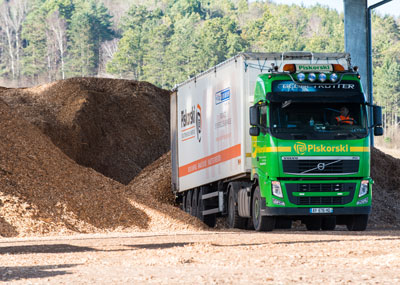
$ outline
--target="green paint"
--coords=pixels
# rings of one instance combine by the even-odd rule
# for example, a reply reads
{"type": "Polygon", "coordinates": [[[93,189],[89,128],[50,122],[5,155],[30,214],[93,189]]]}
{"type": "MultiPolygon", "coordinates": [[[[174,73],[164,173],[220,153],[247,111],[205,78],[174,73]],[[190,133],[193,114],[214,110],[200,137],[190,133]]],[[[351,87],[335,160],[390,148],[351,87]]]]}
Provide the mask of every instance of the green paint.
{"type": "MultiPolygon", "coordinates": [[[[262,109],[262,113],[266,114],[264,118],[265,129],[261,129],[259,137],[252,137],[252,179],[258,178],[261,194],[266,200],[267,207],[282,208],[310,208],[321,207],[338,208],[371,206],[372,190],[371,186],[373,182],[370,176],[370,167],[369,134],[357,136],[342,138],[339,131],[337,138],[333,137],[329,139],[315,139],[311,136],[306,138],[301,136],[290,138],[278,138],[271,132],[271,116],[273,112],[273,102],[268,101],[267,94],[272,92],[273,81],[291,81],[290,75],[278,74],[261,74],[257,81],[254,96],[254,103],[258,103],[262,109]],[[295,160],[299,157],[314,157],[318,160],[324,161],[319,157],[336,157],[338,161],[342,157],[355,157],[359,164],[358,170],[354,173],[334,174],[314,173],[293,174],[285,172],[283,168],[283,157],[288,157],[295,160]],[[293,197],[337,197],[347,197],[353,195],[349,203],[341,205],[297,205],[290,202],[286,186],[290,184],[345,184],[352,183],[356,186],[353,192],[346,191],[342,189],[338,191],[316,192],[297,191],[292,193],[293,197]],[[280,181],[284,198],[273,197],[271,190],[272,181],[280,181]],[[370,180],[370,190],[368,194],[362,197],[358,197],[361,180],[370,180]],[[286,202],[284,206],[276,205],[272,203],[272,198],[286,202]],[[367,204],[356,205],[357,201],[369,197],[367,204]]],[[[356,75],[349,74],[343,76],[342,80],[360,82],[356,75]]],[[[361,111],[360,120],[367,119],[365,114],[361,111]]],[[[321,126],[321,132],[325,131],[321,126]]]]}

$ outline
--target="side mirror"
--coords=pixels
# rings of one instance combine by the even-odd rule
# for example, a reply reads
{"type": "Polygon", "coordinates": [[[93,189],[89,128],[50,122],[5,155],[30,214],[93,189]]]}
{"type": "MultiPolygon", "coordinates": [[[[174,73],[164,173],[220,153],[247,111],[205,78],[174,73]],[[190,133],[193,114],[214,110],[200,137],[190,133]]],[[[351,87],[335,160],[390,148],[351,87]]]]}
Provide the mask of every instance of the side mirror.
{"type": "Polygon", "coordinates": [[[258,127],[251,127],[249,130],[250,136],[259,136],[260,132],[260,128],[258,127]]]}
{"type": "Polygon", "coordinates": [[[372,106],[373,114],[373,126],[382,126],[382,108],[379,106],[374,105],[372,106]]]}
{"type": "Polygon", "coordinates": [[[259,126],[260,122],[260,110],[258,105],[254,105],[249,108],[250,120],[250,125],[255,126],[259,126]]]}
{"type": "Polygon", "coordinates": [[[376,126],[374,129],[374,135],[377,136],[382,136],[384,131],[383,132],[383,128],[380,126],[376,126]]]}

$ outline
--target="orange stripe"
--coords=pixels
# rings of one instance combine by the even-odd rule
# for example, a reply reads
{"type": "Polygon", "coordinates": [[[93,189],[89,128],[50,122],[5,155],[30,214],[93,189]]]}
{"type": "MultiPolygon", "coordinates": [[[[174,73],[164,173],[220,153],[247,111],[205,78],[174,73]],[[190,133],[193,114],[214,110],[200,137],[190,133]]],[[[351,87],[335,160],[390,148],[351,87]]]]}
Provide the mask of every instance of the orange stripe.
{"type": "Polygon", "coordinates": [[[181,132],[184,132],[191,129],[195,128],[195,126],[191,126],[193,127],[190,127],[186,129],[181,130],[181,132]]]}
{"type": "Polygon", "coordinates": [[[190,139],[192,139],[196,136],[194,136],[187,138],[182,140],[182,141],[186,141],[190,139]]]}
{"type": "Polygon", "coordinates": [[[241,155],[241,145],[239,144],[234,146],[216,153],[193,162],[183,166],[179,168],[179,178],[201,170],[212,166],[232,159],[241,155]]]}

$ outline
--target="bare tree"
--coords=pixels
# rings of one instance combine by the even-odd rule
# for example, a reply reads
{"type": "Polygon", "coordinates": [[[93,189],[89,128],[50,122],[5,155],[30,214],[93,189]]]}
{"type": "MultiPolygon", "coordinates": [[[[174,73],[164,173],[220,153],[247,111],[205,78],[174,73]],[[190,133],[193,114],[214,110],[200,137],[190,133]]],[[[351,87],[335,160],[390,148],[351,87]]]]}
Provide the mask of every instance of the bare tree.
{"type": "Polygon", "coordinates": [[[101,46],[101,51],[100,56],[101,54],[100,61],[100,70],[105,71],[107,63],[112,59],[115,53],[118,49],[118,45],[119,39],[114,39],[110,41],[103,42],[101,46]]]}
{"type": "Polygon", "coordinates": [[[20,63],[21,41],[21,32],[23,21],[24,21],[28,11],[28,0],[9,0],[3,2],[0,7],[0,22],[6,35],[7,43],[8,47],[8,51],[10,59],[12,78],[14,79],[20,76],[20,63]]]}
{"type": "Polygon", "coordinates": [[[48,26],[52,34],[54,35],[61,63],[61,67],[62,79],[65,79],[65,59],[64,61],[65,56],[66,42],[67,25],[66,20],[61,17],[59,12],[58,9],[47,19],[48,26]]]}

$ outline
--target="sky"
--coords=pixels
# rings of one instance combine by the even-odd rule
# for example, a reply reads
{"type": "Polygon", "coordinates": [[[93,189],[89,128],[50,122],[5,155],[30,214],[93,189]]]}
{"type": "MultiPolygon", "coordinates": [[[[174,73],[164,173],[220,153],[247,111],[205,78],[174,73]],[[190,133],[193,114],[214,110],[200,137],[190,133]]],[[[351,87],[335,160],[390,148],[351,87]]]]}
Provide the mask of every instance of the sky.
{"type": "MultiPolygon", "coordinates": [[[[343,12],[343,0],[273,0],[273,2],[281,4],[295,4],[299,5],[302,4],[305,6],[309,6],[314,5],[319,3],[320,4],[338,10],[339,12],[343,12]]],[[[400,0],[393,0],[373,10],[382,15],[389,14],[389,15],[400,16],[400,0]]],[[[370,6],[374,4],[383,1],[381,0],[368,0],[368,5],[370,6]]]]}

